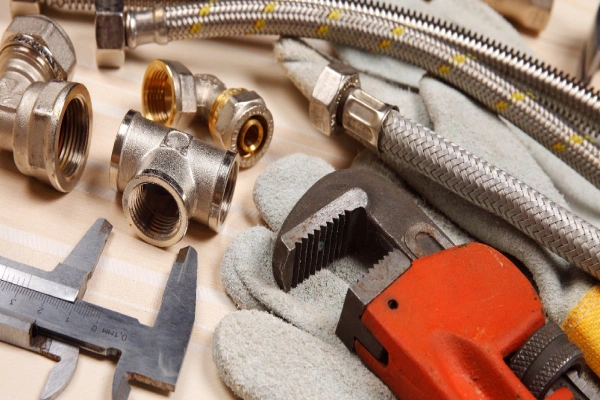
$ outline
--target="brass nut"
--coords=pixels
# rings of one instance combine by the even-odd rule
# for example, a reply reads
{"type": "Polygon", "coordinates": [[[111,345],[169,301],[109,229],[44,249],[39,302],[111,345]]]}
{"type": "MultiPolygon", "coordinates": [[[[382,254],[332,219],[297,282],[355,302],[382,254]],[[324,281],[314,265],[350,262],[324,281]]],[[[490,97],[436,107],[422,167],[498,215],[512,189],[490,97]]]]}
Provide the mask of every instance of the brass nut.
{"type": "Polygon", "coordinates": [[[273,118],[264,101],[256,92],[243,89],[227,89],[221,81],[212,75],[204,74],[192,75],[190,71],[179,62],[164,60],[154,60],[147,68],[142,85],[142,108],[145,118],[179,129],[185,129],[196,116],[208,122],[208,126],[215,143],[222,148],[237,151],[240,155],[240,167],[249,167],[255,164],[265,153],[271,141],[273,133],[273,118]]]}
{"type": "Polygon", "coordinates": [[[349,89],[356,87],[360,87],[360,82],[358,72],[350,67],[340,63],[331,63],[325,69],[319,77],[314,87],[309,106],[309,117],[313,126],[322,133],[328,136],[337,135],[343,133],[342,121],[338,120],[337,116],[342,99],[349,89]]]}
{"type": "Polygon", "coordinates": [[[210,115],[209,128],[214,141],[221,147],[235,150],[240,154],[242,167],[249,167],[255,164],[266,151],[272,138],[273,128],[273,121],[272,116],[263,99],[256,92],[236,89],[231,89],[222,93],[215,103],[210,115]]]}
{"type": "Polygon", "coordinates": [[[142,82],[142,112],[145,117],[158,123],[178,129],[183,129],[187,128],[196,115],[197,110],[194,77],[190,71],[179,62],[158,60],[154,60],[147,68],[142,82]]]}
{"type": "Polygon", "coordinates": [[[224,221],[229,210],[235,187],[239,165],[239,159],[236,153],[206,144],[183,132],[159,124],[145,118],[138,112],[131,110],[125,116],[120,126],[113,149],[110,170],[110,186],[123,194],[122,202],[125,215],[130,225],[139,237],[145,241],[156,246],[165,247],[175,244],[185,235],[189,219],[199,221],[217,232],[224,221]]]}

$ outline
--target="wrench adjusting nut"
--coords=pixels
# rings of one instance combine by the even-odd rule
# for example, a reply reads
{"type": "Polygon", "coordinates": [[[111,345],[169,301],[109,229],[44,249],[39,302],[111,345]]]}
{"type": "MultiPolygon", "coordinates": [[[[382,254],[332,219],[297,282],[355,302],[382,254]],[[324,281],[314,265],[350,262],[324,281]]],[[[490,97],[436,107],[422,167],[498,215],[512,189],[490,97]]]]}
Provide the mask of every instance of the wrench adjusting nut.
{"type": "Polygon", "coordinates": [[[143,240],[158,247],[166,247],[177,243],[186,233],[189,219],[193,219],[206,225],[217,232],[228,212],[235,187],[239,165],[239,158],[235,152],[218,148],[200,141],[187,134],[146,119],[138,112],[131,110],[125,116],[118,131],[111,157],[110,176],[110,186],[123,194],[122,202],[125,215],[130,225],[143,240]]]}
{"type": "Polygon", "coordinates": [[[38,179],[63,192],[71,191],[81,176],[88,156],[92,122],[91,98],[84,85],[67,81],[73,74],[76,61],[73,45],[64,30],[49,18],[40,15],[15,17],[4,33],[0,47],[0,102],[3,106],[0,110],[0,149],[12,151],[16,165],[20,172],[38,179]]]}
{"type": "Polygon", "coordinates": [[[165,60],[154,60],[147,68],[142,85],[142,110],[146,118],[177,129],[185,129],[196,116],[207,122],[214,141],[219,147],[236,151],[240,156],[240,166],[244,168],[256,164],[266,151],[271,141],[273,133],[273,118],[262,97],[255,92],[237,88],[227,89],[223,83],[213,75],[203,74],[193,75],[185,66],[178,62],[165,60]]]}

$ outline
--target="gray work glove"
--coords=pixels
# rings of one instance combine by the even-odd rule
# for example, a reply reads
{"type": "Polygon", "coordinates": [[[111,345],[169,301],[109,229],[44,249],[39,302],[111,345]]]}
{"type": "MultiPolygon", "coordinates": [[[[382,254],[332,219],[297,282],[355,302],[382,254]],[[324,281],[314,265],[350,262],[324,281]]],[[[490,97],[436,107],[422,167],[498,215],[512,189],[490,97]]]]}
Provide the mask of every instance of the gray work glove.
{"type": "MultiPolygon", "coordinates": [[[[388,388],[363,365],[358,357],[349,351],[334,334],[349,284],[357,281],[366,271],[357,261],[350,257],[339,260],[287,293],[280,290],[274,279],[271,266],[272,253],[277,233],[287,215],[301,196],[319,179],[334,169],[320,159],[299,154],[287,157],[271,165],[258,177],[254,190],[255,203],[271,230],[261,227],[250,228],[234,239],[223,257],[221,275],[226,291],[240,308],[252,310],[236,312],[225,317],[215,330],[213,344],[214,359],[222,378],[237,396],[249,399],[309,398],[356,399],[381,399],[394,398],[388,388]],[[274,315],[256,310],[267,310],[274,315]]],[[[449,236],[456,243],[464,243],[469,238],[443,217],[416,198],[424,210],[449,236]]],[[[392,174],[376,163],[365,165],[395,179],[392,174]]]]}
{"type": "MultiPolygon", "coordinates": [[[[214,358],[223,379],[237,395],[247,398],[379,398],[391,395],[333,335],[348,283],[356,281],[364,271],[351,259],[344,259],[315,275],[287,294],[278,289],[273,278],[270,259],[276,232],[296,201],[328,168],[320,169],[305,160],[299,161],[290,158],[272,165],[258,180],[255,189],[255,201],[265,220],[274,232],[258,227],[244,232],[231,243],[222,263],[222,275],[225,288],[240,308],[268,311],[276,316],[254,311],[237,312],[224,318],[214,334],[214,358]]],[[[531,139],[455,90],[428,76],[416,68],[391,59],[344,48],[338,48],[339,58],[360,70],[363,89],[384,101],[398,106],[404,115],[432,128],[449,139],[517,177],[558,203],[574,211],[592,223],[600,225],[600,195],[594,187],[531,139]],[[418,89],[418,94],[404,89],[407,85],[418,89]]],[[[593,279],[544,249],[500,219],[470,204],[411,170],[404,170],[399,174],[406,183],[456,224],[477,239],[519,259],[531,272],[549,318],[558,323],[569,322],[566,333],[584,349],[588,364],[600,371],[598,359],[600,345],[588,331],[580,329],[572,313],[574,309],[585,315],[590,307],[586,299],[599,291],[593,279]]],[[[516,32],[495,13],[476,0],[434,0],[428,3],[412,0],[401,3],[469,28],[517,48],[527,50],[516,32]]],[[[276,47],[276,55],[298,88],[308,97],[318,76],[328,61],[303,43],[283,38],[276,47]]],[[[427,213],[457,245],[470,239],[457,228],[430,208],[427,213]]],[[[382,170],[381,164],[369,153],[358,156],[356,164],[382,170]]]]}

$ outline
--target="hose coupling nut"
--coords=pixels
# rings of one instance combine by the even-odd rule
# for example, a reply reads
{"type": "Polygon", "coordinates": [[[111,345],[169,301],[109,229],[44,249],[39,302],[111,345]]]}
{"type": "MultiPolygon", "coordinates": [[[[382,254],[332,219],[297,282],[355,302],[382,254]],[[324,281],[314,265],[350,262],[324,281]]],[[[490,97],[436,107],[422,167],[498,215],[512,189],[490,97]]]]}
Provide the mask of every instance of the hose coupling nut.
{"type": "Polygon", "coordinates": [[[189,219],[193,219],[206,225],[217,232],[228,212],[234,192],[240,160],[235,152],[221,149],[202,142],[183,132],[159,124],[145,118],[138,112],[131,110],[125,116],[119,128],[112,152],[110,170],[110,184],[113,189],[123,193],[122,203],[126,219],[137,235],[147,242],[159,247],[166,247],[177,243],[186,233],[189,219]]]}
{"type": "Polygon", "coordinates": [[[196,116],[208,123],[208,127],[215,143],[221,148],[236,151],[240,156],[240,167],[249,167],[257,163],[266,151],[272,139],[273,131],[273,118],[262,97],[255,92],[237,88],[229,89],[215,76],[206,74],[193,75],[185,66],[178,62],[163,60],[154,60],[147,68],[142,85],[142,108],[145,118],[179,129],[185,129],[196,116]]]}
{"type": "Polygon", "coordinates": [[[118,68],[124,64],[126,43],[124,26],[125,22],[125,7],[124,0],[96,0],[95,28],[96,48],[96,62],[99,67],[118,68]]]}
{"type": "Polygon", "coordinates": [[[0,47],[0,140],[0,149],[12,151],[16,165],[20,172],[38,179],[63,192],[71,191],[81,176],[88,156],[92,122],[92,112],[90,95],[84,85],[67,81],[73,75],[76,59],[72,43],[62,28],[49,18],[39,15],[15,17],[4,33],[0,47]]]}
{"type": "Polygon", "coordinates": [[[363,144],[368,147],[378,148],[379,135],[382,125],[390,110],[399,108],[382,102],[361,89],[358,72],[348,66],[336,62],[328,65],[319,76],[311,97],[309,111],[311,123],[320,131],[328,136],[340,134],[346,132],[363,144]]]}
{"type": "Polygon", "coordinates": [[[327,136],[339,135],[344,132],[340,116],[341,114],[346,95],[351,88],[360,88],[360,81],[358,72],[352,68],[339,62],[335,62],[329,64],[320,75],[314,87],[310,101],[309,108],[309,118],[313,126],[319,131],[327,136]]]}

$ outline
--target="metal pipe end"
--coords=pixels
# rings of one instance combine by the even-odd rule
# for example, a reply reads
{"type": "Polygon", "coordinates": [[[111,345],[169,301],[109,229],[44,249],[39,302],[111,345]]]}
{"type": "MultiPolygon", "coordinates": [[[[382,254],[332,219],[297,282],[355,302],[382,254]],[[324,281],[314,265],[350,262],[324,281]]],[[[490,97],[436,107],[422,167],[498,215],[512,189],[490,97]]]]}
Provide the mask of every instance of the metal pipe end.
{"type": "Polygon", "coordinates": [[[13,133],[14,159],[19,170],[26,175],[33,176],[52,185],[56,189],[62,192],[68,192],[73,189],[83,173],[87,159],[91,140],[92,114],[91,99],[88,91],[82,84],[62,81],[52,81],[48,83],[37,82],[31,85],[25,92],[17,110],[13,133]]]}
{"type": "Polygon", "coordinates": [[[238,173],[240,165],[240,158],[234,151],[228,151],[223,158],[218,171],[211,204],[210,211],[208,217],[208,226],[213,230],[218,232],[229,211],[233,196],[237,180],[238,173]]]}
{"type": "Polygon", "coordinates": [[[149,64],[144,75],[142,85],[142,113],[145,118],[161,124],[179,129],[185,129],[196,115],[196,103],[194,78],[190,71],[180,63],[176,62],[156,59],[149,64]]]}
{"type": "Polygon", "coordinates": [[[267,150],[272,139],[274,128],[273,118],[264,101],[256,92],[243,89],[228,89],[218,96],[211,110],[209,118],[209,129],[214,140],[220,147],[236,151],[240,156],[240,167],[245,168],[255,165],[267,150]]]}
{"type": "Polygon", "coordinates": [[[109,171],[109,183],[112,190],[119,191],[124,191],[124,186],[120,187],[118,183],[119,179],[119,174],[123,150],[129,129],[135,116],[139,114],[136,110],[129,110],[122,121],[117,132],[111,155],[109,171]]]}
{"type": "Polygon", "coordinates": [[[143,240],[157,247],[167,247],[173,245],[181,240],[187,231],[189,217],[180,188],[166,177],[151,171],[146,171],[131,180],[126,187],[123,196],[123,207],[128,223],[143,240]]]}

